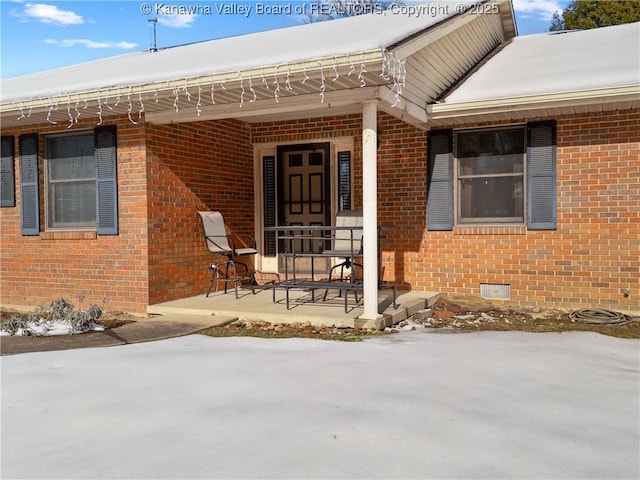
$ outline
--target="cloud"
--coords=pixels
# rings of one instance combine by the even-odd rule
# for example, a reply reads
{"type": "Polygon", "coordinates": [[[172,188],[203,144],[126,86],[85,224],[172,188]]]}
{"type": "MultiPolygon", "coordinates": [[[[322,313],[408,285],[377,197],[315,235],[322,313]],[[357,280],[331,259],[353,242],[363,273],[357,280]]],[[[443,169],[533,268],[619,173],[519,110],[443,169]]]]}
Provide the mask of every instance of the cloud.
{"type": "Polygon", "coordinates": [[[562,4],[566,4],[566,1],[554,0],[513,0],[514,11],[521,14],[526,18],[534,18],[537,20],[548,22],[552,20],[553,15],[557,10],[560,14],[564,8],[562,4]]]}
{"type": "Polygon", "coordinates": [[[84,23],[83,17],[70,10],[62,10],[53,5],[39,4],[31,4],[29,3],[24,5],[24,9],[21,13],[14,9],[10,14],[26,21],[33,20],[47,24],[53,24],[62,26],[75,25],[79,25],[84,23]]]}
{"type": "Polygon", "coordinates": [[[136,43],[127,42],[121,41],[123,42],[103,41],[99,42],[87,39],[67,39],[61,40],[49,39],[45,39],[44,43],[52,45],[59,45],[65,47],[72,47],[78,45],[82,45],[88,48],[102,48],[125,49],[131,49],[137,47],[136,43]]]}
{"type": "Polygon", "coordinates": [[[187,28],[191,27],[197,16],[196,14],[163,14],[158,17],[158,22],[163,25],[170,27],[179,28],[187,28]]]}

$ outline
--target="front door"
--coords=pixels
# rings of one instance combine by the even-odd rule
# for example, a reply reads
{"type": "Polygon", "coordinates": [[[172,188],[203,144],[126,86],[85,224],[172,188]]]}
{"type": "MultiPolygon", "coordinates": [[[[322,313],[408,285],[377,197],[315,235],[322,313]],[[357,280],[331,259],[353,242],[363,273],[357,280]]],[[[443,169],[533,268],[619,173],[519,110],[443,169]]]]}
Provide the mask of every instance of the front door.
{"type": "MultiPolygon", "coordinates": [[[[278,226],[312,226],[331,225],[330,143],[292,145],[279,147],[277,151],[278,165],[278,226]]],[[[282,241],[279,246],[279,252],[291,251],[294,247],[297,253],[320,253],[325,247],[322,240],[308,239],[289,241],[282,241]]],[[[296,260],[296,273],[308,273],[311,269],[311,261],[308,257],[296,260]]],[[[326,270],[326,265],[320,264],[323,259],[314,259],[314,271],[321,272],[326,270]]],[[[279,265],[283,270],[285,258],[280,254],[279,265]]],[[[309,231],[300,230],[294,232],[309,235],[309,231]]],[[[322,238],[323,232],[314,232],[317,238],[322,238]]]]}

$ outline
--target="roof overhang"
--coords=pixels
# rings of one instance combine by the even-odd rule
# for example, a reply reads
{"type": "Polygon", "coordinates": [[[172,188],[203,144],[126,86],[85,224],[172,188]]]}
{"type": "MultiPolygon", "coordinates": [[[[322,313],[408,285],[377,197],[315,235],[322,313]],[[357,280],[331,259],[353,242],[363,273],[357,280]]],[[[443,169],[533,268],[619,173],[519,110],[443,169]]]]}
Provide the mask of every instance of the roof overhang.
{"type": "Polygon", "coordinates": [[[314,110],[323,111],[328,108],[342,106],[351,98],[351,103],[364,96],[371,98],[378,94],[367,89],[395,82],[381,68],[389,54],[381,49],[352,55],[337,56],[285,65],[271,65],[260,68],[137,85],[79,92],[46,98],[27,99],[0,104],[0,116],[4,128],[29,124],[71,122],[78,116],[89,116],[100,118],[128,115],[133,123],[144,114],[145,120],[154,123],[174,123],[221,118],[252,118],[295,110],[314,110]]]}
{"type": "Polygon", "coordinates": [[[362,112],[362,101],[378,99],[379,109],[423,129],[428,128],[428,116],[425,103],[437,95],[496,45],[516,32],[511,0],[486,0],[483,4],[500,4],[500,9],[486,15],[467,9],[425,29],[386,49],[375,49],[281,64],[275,64],[211,74],[61,94],[44,98],[25,98],[0,104],[0,120],[4,129],[30,125],[55,124],[72,128],[79,118],[94,117],[99,125],[110,117],[128,116],[132,123],[143,121],[154,124],[180,123],[228,118],[236,118],[248,122],[278,121],[332,115],[342,115],[362,112]],[[462,51],[468,48],[470,38],[475,38],[479,45],[471,58],[466,58],[462,51]],[[419,73],[407,75],[407,66],[419,73]],[[432,55],[425,55],[432,47],[438,51],[432,55]]]}
{"type": "Polygon", "coordinates": [[[617,111],[640,108],[640,84],[622,87],[521,97],[504,98],[452,104],[442,103],[433,104],[426,107],[429,125],[435,127],[462,125],[466,123],[503,121],[553,117],[562,115],[593,112],[612,111],[617,111]]]}

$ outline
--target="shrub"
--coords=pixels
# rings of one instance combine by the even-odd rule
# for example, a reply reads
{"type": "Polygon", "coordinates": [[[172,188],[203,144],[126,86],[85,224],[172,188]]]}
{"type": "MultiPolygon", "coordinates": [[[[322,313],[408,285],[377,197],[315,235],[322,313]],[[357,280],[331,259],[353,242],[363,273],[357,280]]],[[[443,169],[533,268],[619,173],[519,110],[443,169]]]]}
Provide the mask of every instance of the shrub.
{"type": "Polygon", "coordinates": [[[21,329],[23,335],[29,335],[33,333],[30,329],[26,320],[22,317],[18,315],[12,315],[10,318],[2,322],[0,326],[0,330],[8,333],[13,336],[17,334],[21,329]]]}
{"type": "Polygon", "coordinates": [[[92,329],[103,312],[101,308],[95,305],[91,305],[86,311],[80,309],[76,309],[72,303],[62,297],[53,301],[47,310],[44,306],[38,306],[34,311],[29,313],[25,316],[13,315],[1,324],[0,329],[7,332],[11,335],[16,335],[20,330],[25,336],[34,335],[46,335],[55,322],[69,323],[69,334],[83,333],[92,329]]]}
{"type": "Polygon", "coordinates": [[[71,334],[84,332],[92,329],[103,312],[101,308],[95,305],[91,305],[87,311],[75,310],[69,313],[68,320],[70,324],[70,332],[71,334]]]}

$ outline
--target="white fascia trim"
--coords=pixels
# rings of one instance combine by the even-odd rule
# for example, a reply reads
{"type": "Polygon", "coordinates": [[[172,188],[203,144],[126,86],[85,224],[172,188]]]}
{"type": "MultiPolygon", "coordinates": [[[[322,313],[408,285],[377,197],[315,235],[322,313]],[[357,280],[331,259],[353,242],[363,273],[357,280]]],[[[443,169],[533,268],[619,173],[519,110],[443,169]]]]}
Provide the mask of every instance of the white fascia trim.
{"type": "Polygon", "coordinates": [[[603,104],[626,101],[640,101],[640,85],[629,86],[552,94],[528,96],[455,103],[448,104],[444,103],[427,105],[427,114],[429,118],[434,120],[478,115],[482,115],[529,110],[578,106],[593,104],[603,104]]]}
{"type": "Polygon", "coordinates": [[[518,35],[517,24],[513,7],[512,0],[498,0],[499,3],[503,26],[505,34],[505,39],[510,40],[518,35]]]}
{"type": "Polygon", "coordinates": [[[397,95],[393,87],[381,86],[379,89],[378,97],[380,101],[379,109],[410,124],[423,128],[428,120],[426,109],[408,100],[400,94],[397,95]]]}

